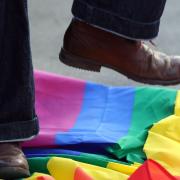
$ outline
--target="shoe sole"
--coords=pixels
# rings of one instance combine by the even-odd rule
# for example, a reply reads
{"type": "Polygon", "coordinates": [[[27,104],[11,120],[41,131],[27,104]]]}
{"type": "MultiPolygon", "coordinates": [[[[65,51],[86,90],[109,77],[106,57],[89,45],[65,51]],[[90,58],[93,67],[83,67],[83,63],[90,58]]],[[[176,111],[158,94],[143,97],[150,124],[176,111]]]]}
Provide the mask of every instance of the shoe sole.
{"type": "Polygon", "coordinates": [[[24,168],[10,167],[0,167],[0,179],[11,180],[13,180],[21,178],[26,178],[30,176],[29,170],[23,169],[24,168]]]}
{"type": "Polygon", "coordinates": [[[63,48],[62,47],[59,56],[60,61],[66,65],[73,67],[90,71],[99,72],[100,72],[101,68],[102,67],[106,67],[114,70],[126,76],[126,77],[135,81],[147,84],[158,85],[162,85],[166,86],[171,85],[175,85],[180,83],[180,79],[176,80],[164,81],[151,79],[147,79],[133,76],[122,71],[116,68],[106,64],[101,64],[94,62],[94,60],[89,59],[81,57],[80,57],[69,52],[63,48]]]}

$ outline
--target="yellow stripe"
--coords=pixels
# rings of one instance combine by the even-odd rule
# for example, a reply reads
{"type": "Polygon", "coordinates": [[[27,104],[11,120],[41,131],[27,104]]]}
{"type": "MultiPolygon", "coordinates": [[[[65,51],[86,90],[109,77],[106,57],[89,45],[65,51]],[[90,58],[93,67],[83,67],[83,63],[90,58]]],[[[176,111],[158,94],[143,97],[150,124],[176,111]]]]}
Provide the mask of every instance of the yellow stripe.
{"type": "Polygon", "coordinates": [[[57,180],[74,180],[74,176],[76,168],[77,168],[77,163],[76,165],[75,161],[68,159],[62,158],[58,158],[54,157],[50,159],[47,165],[49,171],[52,176],[57,180]]]}
{"type": "Polygon", "coordinates": [[[138,168],[136,164],[136,167],[135,165],[131,165],[131,166],[121,164],[110,162],[109,164],[108,162],[107,168],[120,172],[127,175],[132,175],[137,169],[138,168]]]}
{"type": "Polygon", "coordinates": [[[180,168],[179,170],[180,164],[180,116],[178,116],[172,115],[161,121],[157,123],[151,128],[149,132],[148,137],[144,146],[144,150],[148,159],[152,159],[158,162],[159,163],[171,173],[176,176],[180,176],[180,168]]]}
{"type": "Polygon", "coordinates": [[[175,114],[176,116],[180,116],[180,91],[178,91],[176,99],[175,108],[175,114]]]}
{"type": "Polygon", "coordinates": [[[108,180],[112,179],[113,180],[127,180],[129,176],[120,172],[115,171],[111,169],[103,168],[98,166],[94,166],[89,164],[78,162],[70,159],[54,157],[50,159],[48,163],[48,169],[51,175],[57,180],[74,180],[74,174],[77,167],[81,168],[82,170],[92,177],[93,180],[108,180]]]}

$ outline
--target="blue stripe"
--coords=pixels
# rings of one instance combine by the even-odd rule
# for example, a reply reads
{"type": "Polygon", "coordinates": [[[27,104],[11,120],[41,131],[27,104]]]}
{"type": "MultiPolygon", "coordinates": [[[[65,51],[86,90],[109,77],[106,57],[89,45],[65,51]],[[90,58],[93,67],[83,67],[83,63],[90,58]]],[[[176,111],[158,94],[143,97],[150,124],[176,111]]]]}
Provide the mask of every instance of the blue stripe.
{"type": "Polygon", "coordinates": [[[33,149],[35,148],[28,149],[30,148],[26,148],[24,149],[23,150],[23,151],[28,158],[31,157],[44,157],[52,155],[69,155],[80,156],[81,152],[73,151],[69,150],[55,149],[50,149],[52,148],[48,149],[39,148],[33,149]]]}
{"type": "Polygon", "coordinates": [[[116,143],[119,139],[127,134],[130,126],[133,108],[135,93],[135,88],[129,87],[109,87],[101,85],[97,85],[92,83],[87,83],[86,88],[82,110],[78,118],[74,127],[68,132],[59,132],[56,136],[56,144],[64,145],[75,144],[81,144],[79,143],[88,144],[95,144],[99,143],[104,144],[111,144],[116,143]]]}

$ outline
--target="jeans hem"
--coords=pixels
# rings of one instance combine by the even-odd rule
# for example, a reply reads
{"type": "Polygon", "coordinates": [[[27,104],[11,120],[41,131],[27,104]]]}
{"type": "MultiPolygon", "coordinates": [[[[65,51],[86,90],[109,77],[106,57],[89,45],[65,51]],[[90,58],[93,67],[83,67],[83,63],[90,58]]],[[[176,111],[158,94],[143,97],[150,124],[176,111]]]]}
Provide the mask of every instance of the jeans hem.
{"type": "Polygon", "coordinates": [[[38,134],[39,130],[38,118],[36,116],[34,119],[26,121],[15,122],[4,124],[0,124],[0,142],[18,142],[23,141],[30,140],[36,136],[38,134]]]}
{"type": "Polygon", "coordinates": [[[123,36],[127,37],[131,39],[140,39],[147,40],[154,39],[158,34],[159,30],[160,20],[157,20],[153,22],[149,22],[147,23],[134,21],[123,17],[119,17],[119,16],[106,10],[94,7],[83,1],[79,0],[74,0],[73,6],[72,8],[72,12],[75,17],[80,19],[88,23],[116,33],[123,36]]]}

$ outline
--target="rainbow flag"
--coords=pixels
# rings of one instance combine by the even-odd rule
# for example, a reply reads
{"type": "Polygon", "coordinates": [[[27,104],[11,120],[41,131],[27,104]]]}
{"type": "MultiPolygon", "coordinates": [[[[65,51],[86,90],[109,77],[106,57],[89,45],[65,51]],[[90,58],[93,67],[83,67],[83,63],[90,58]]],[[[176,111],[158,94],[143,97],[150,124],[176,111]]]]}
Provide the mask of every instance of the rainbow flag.
{"type": "Polygon", "coordinates": [[[172,174],[172,178],[177,178],[180,174],[178,170],[180,166],[180,157],[179,153],[180,147],[180,127],[179,123],[180,107],[180,93],[176,90],[157,87],[112,87],[74,79],[38,71],[35,71],[36,98],[36,107],[40,122],[40,133],[37,138],[24,144],[24,151],[28,158],[32,175],[36,172],[32,178],[54,178],[58,180],[65,178],[68,180],[87,179],[115,179],[127,179],[138,171],[143,172],[141,165],[148,159],[153,159],[159,166],[152,166],[157,169],[160,167],[172,174]],[[66,174],[72,177],[61,176],[63,171],[63,166],[68,169],[66,174]],[[168,150],[168,144],[172,147],[171,151],[168,150]],[[60,176],[55,171],[61,172],[60,176]],[[46,174],[45,177],[41,173],[46,174]]]}

